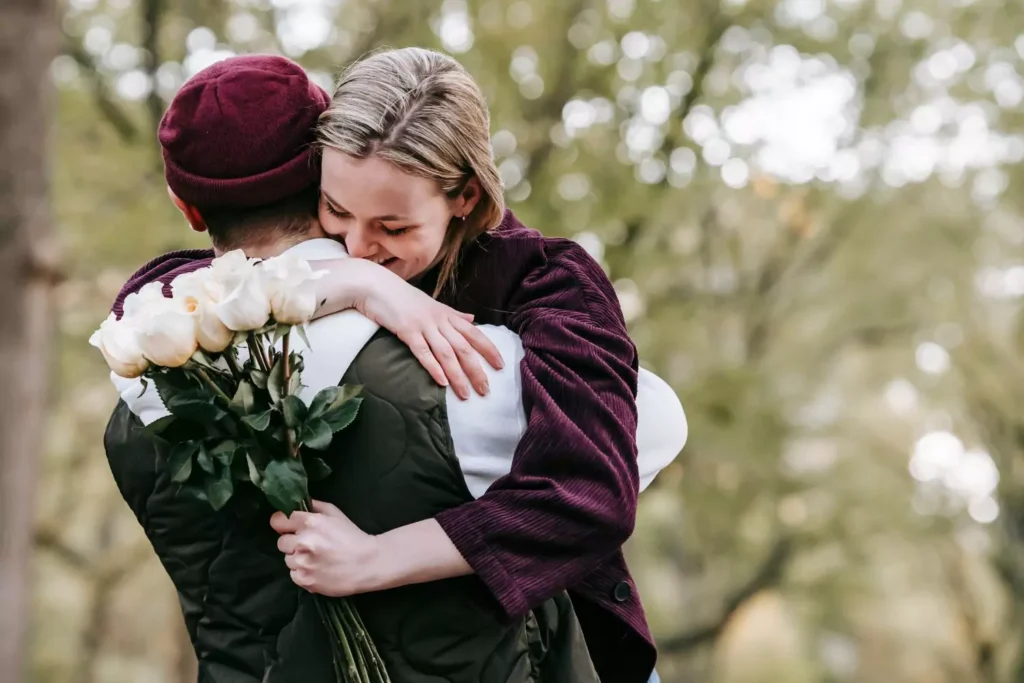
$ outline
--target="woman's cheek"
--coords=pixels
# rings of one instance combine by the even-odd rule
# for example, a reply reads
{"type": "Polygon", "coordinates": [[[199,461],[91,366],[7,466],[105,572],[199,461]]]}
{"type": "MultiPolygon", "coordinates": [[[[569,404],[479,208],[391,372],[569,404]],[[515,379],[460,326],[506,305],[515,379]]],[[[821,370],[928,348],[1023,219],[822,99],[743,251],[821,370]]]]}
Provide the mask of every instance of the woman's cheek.
{"type": "Polygon", "coordinates": [[[319,220],[324,231],[331,235],[337,236],[341,235],[341,227],[339,219],[333,216],[321,206],[318,212],[319,220]]]}

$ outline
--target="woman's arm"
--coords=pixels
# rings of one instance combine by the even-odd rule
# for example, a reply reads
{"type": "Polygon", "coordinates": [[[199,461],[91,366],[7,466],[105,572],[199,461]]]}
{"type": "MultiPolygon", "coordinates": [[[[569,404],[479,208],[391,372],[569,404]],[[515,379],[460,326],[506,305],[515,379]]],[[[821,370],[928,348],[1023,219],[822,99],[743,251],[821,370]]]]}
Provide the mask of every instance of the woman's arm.
{"type": "Polygon", "coordinates": [[[599,266],[579,249],[560,242],[563,252],[524,280],[512,302],[509,325],[521,336],[525,350],[522,374],[527,430],[516,451],[511,473],[496,482],[484,496],[427,520],[371,538],[338,512],[303,517],[294,524],[277,515],[272,524],[283,535],[279,544],[300,586],[329,595],[346,595],[477,572],[510,615],[518,615],[580,580],[620,547],[634,528],[638,482],[635,436],[637,425],[636,403],[637,359],[613,291],[599,266]]]}
{"type": "MultiPolygon", "coordinates": [[[[479,359],[480,354],[496,369],[502,367],[502,358],[492,343],[471,325],[472,318],[434,300],[383,267],[361,259],[351,258],[311,262],[313,266],[329,273],[320,281],[322,306],[318,312],[319,316],[351,308],[355,308],[402,339],[414,352],[418,360],[441,386],[451,385],[456,394],[464,398],[469,397],[470,385],[481,395],[487,394],[487,380],[479,359]]],[[[170,296],[170,283],[178,276],[210,265],[214,253],[209,250],[185,250],[165,254],[149,262],[135,273],[117,296],[112,309],[119,318],[126,297],[151,282],[162,282],[165,287],[165,295],[170,296]]]]}
{"type": "Polygon", "coordinates": [[[311,262],[314,268],[327,271],[327,275],[319,280],[319,297],[322,302],[317,317],[347,309],[354,308],[401,339],[436,381],[443,386],[451,385],[456,394],[463,399],[469,398],[471,387],[481,395],[488,394],[487,378],[480,361],[480,355],[497,370],[503,366],[501,355],[491,341],[471,324],[474,316],[460,312],[435,300],[384,267],[362,259],[349,259],[311,262]]]}
{"type": "Polygon", "coordinates": [[[471,574],[472,569],[434,518],[428,519],[373,536],[362,531],[337,508],[331,504],[314,501],[314,513],[294,512],[289,518],[279,512],[272,516],[271,525],[280,535],[277,546],[285,556],[286,564],[296,585],[311,592],[334,597],[341,597],[471,574]]]}

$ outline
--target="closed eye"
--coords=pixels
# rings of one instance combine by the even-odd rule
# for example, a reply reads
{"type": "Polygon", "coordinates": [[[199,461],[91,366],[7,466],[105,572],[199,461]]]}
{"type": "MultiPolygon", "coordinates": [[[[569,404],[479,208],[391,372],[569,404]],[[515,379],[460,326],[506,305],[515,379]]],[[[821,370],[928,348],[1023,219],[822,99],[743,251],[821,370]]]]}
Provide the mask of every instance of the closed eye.
{"type": "Polygon", "coordinates": [[[340,211],[335,208],[330,202],[324,202],[325,206],[329,214],[335,217],[340,218],[350,218],[352,215],[345,211],[340,211]]]}
{"type": "Polygon", "coordinates": [[[382,229],[387,235],[395,237],[402,235],[408,232],[411,228],[407,226],[398,228],[389,228],[385,226],[382,226],[382,229]]]}

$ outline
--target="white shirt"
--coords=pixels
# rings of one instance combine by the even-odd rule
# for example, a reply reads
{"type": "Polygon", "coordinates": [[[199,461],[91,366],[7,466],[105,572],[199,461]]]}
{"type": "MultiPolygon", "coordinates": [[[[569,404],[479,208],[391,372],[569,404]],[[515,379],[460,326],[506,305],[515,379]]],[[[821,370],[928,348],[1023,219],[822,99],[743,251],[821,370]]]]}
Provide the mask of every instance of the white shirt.
{"type": "MultiPolygon", "coordinates": [[[[449,387],[446,391],[448,421],[456,455],[471,493],[478,498],[499,478],[510,472],[515,449],[526,430],[520,367],[525,354],[521,338],[506,327],[482,325],[478,328],[495,344],[505,362],[505,369],[497,370],[484,363],[490,386],[489,394],[482,397],[474,393],[466,400],[459,399],[449,387]]],[[[306,333],[311,349],[296,334],[292,338],[292,347],[303,354],[304,364],[302,379],[305,386],[298,395],[308,404],[321,389],[338,384],[352,362],[379,327],[357,311],[349,310],[316,319],[307,325],[306,333]]],[[[640,369],[637,395],[638,421],[637,437],[640,490],[644,490],[661,470],[675,459],[685,444],[688,428],[681,403],[667,383],[649,371],[640,369]]],[[[168,414],[156,391],[151,388],[142,393],[141,379],[126,379],[111,373],[112,380],[129,408],[147,425],[168,414]]],[[[348,256],[342,244],[321,237],[295,245],[285,252],[311,261],[344,258],[348,256]]]]}

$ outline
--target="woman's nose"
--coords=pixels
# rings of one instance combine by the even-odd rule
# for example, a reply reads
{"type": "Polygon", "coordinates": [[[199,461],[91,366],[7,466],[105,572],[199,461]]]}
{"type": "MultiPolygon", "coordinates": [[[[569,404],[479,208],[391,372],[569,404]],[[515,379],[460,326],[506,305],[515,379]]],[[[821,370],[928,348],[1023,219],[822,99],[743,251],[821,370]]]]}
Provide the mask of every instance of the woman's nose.
{"type": "Polygon", "coordinates": [[[343,239],[350,256],[357,258],[367,258],[373,256],[375,248],[371,241],[367,237],[364,231],[357,229],[348,232],[343,239]]]}

